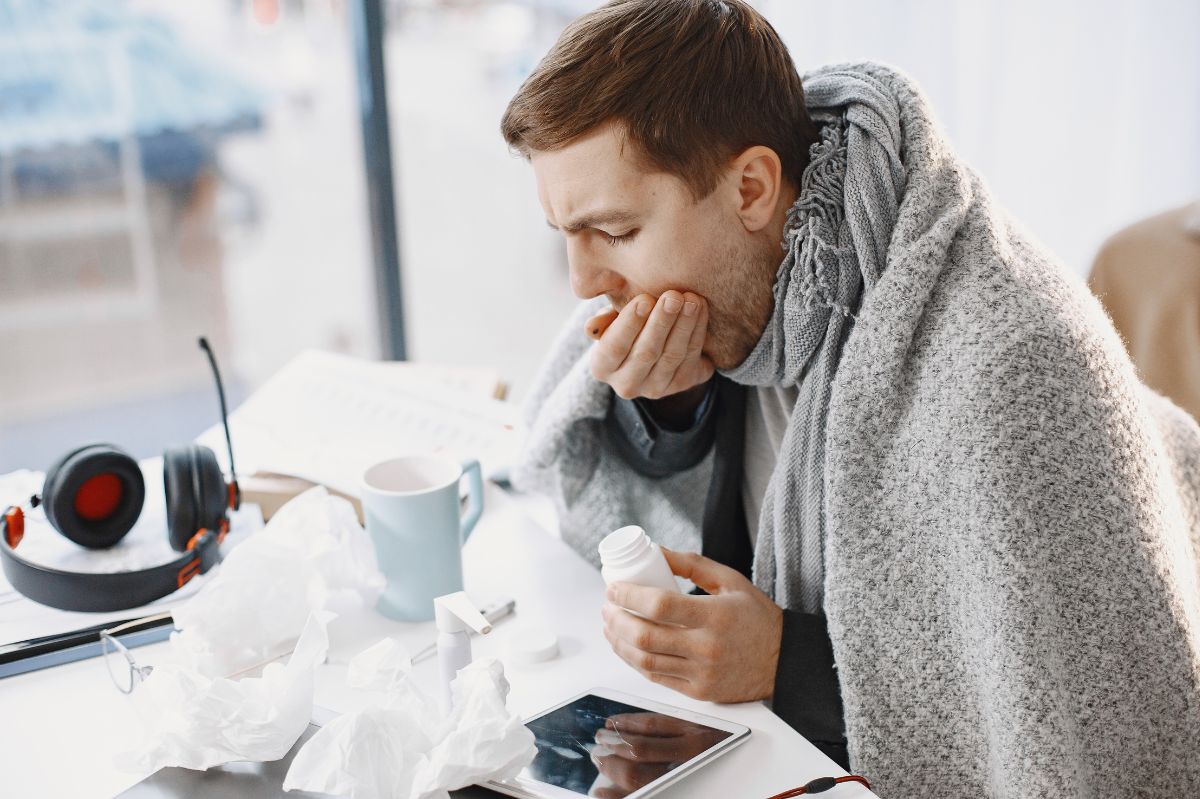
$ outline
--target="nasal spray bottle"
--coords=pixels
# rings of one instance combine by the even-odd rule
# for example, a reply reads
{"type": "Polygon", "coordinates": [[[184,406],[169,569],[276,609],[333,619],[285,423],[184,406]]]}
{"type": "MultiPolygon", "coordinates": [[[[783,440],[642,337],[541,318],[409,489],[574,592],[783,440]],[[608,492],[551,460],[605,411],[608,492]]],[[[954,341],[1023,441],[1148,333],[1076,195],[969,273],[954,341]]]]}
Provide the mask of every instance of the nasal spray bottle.
{"type": "Polygon", "coordinates": [[[434,598],[436,626],[438,630],[437,647],[441,673],[442,691],[442,710],[448,716],[453,710],[451,685],[459,670],[469,665],[473,659],[469,630],[473,629],[480,634],[488,634],[493,627],[479,611],[464,592],[460,591],[434,598]]]}

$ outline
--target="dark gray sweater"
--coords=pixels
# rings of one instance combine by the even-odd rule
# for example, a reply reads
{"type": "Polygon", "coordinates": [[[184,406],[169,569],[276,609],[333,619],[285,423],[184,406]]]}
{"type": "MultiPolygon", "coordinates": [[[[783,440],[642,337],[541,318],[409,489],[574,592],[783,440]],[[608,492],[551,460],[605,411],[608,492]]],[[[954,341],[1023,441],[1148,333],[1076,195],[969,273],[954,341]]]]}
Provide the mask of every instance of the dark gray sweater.
{"type": "MultiPolygon", "coordinates": [[[[650,479],[658,479],[696,466],[715,446],[713,476],[704,508],[702,532],[702,554],[750,576],[753,556],[741,498],[746,388],[718,375],[714,380],[691,428],[671,430],[653,416],[647,402],[615,398],[606,423],[613,444],[633,470],[650,479]]],[[[849,770],[843,711],[825,615],[784,609],[783,631],[773,703],[774,712],[843,768],[849,770]]]]}

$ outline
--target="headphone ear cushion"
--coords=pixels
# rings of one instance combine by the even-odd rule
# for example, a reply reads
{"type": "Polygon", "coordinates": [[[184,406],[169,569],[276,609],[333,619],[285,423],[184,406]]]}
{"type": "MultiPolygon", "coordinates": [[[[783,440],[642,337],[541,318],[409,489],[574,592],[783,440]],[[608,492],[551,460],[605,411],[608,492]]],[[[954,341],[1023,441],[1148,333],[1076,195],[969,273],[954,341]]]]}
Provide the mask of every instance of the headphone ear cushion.
{"type": "Polygon", "coordinates": [[[57,460],[46,470],[41,491],[42,506],[47,519],[55,529],[60,529],[53,514],[52,499],[58,494],[66,464],[86,450],[95,450],[104,445],[98,444],[89,444],[70,451],[57,460]]]}
{"type": "Polygon", "coordinates": [[[201,510],[200,526],[212,530],[217,530],[226,513],[229,502],[228,492],[218,460],[212,449],[196,444],[193,448],[194,456],[200,476],[201,495],[198,499],[198,506],[201,510]]]}
{"type": "Polygon", "coordinates": [[[215,454],[211,449],[197,444],[169,449],[164,455],[164,489],[166,494],[169,541],[176,551],[185,551],[189,540],[201,527],[215,531],[224,517],[227,504],[227,489],[215,454]]]}
{"type": "Polygon", "coordinates": [[[171,448],[165,451],[163,461],[163,474],[169,543],[177,551],[185,551],[187,543],[200,526],[196,523],[197,509],[194,499],[195,491],[193,484],[194,478],[190,451],[191,447],[184,446],[171,448]]]}
{"type": "Polygon", "coordinates": [[[84,547],[96,549],[111,547],[131,529],[141,512],[145,496],[145,486],[141,470],[136,461],[125,452],[110,444],[92,444],[77,449],[64,456],[47,470],[42,492],[43,509],[50,524],[67,538],[84,547]]]}

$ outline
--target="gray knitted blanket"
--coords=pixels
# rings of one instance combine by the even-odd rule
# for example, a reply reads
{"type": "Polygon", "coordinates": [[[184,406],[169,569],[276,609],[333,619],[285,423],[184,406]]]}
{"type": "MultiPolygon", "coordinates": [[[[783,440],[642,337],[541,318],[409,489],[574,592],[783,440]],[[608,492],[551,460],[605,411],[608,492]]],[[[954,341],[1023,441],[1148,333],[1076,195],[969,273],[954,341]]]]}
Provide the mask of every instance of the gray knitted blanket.
{"type": "MultiPolygon", "coordinates": [[[[851,764],[883,797],[1200,796],[1200,429],[1189,416],[1139,383],[1118,337],[1094,297],[995,204],[982,181],[949,148],[918,88],[902,74],[877,64],[822,67],[803,78],[809,107],[825,131],[790,222],[773,317],[752,357],[728,375],[744,383],[798,382],[801,392],[764,504],[754,581],[784,607],[803,609],[820,600],[828,619],[845,711],[851,764]],[[839,183],[841,210],[826,202],[839,183]]],[[[584,302],[559,337],[529,397],[527,440],[514,482],[554,497],[564,538],[594,563],[597,540],[620,525],[637,522],[667,547],[695,550],[713,456],[688,471],[660,480],[643,479],[626,467],[602,430],[612,391],[591,377],[583,321],[606,303],[584,302]]]]}

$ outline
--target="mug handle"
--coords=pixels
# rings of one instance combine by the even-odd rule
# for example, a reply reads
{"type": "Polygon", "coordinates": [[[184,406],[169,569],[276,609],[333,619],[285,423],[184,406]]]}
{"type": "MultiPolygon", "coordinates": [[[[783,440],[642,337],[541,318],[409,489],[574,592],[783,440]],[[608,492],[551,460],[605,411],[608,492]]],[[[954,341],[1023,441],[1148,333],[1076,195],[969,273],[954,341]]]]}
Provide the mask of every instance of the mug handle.
{"type": "Polygon", "coordinates": [[[460,485],[462,477],[469,477],[468,500],[467,507],[460,523],[461,543],[465,544],[481,516],[483,509],[483,497],[484,489],[481,468],[478,460],[472,459],[462,463],[463,474],[460,478],[460,485]]]}

